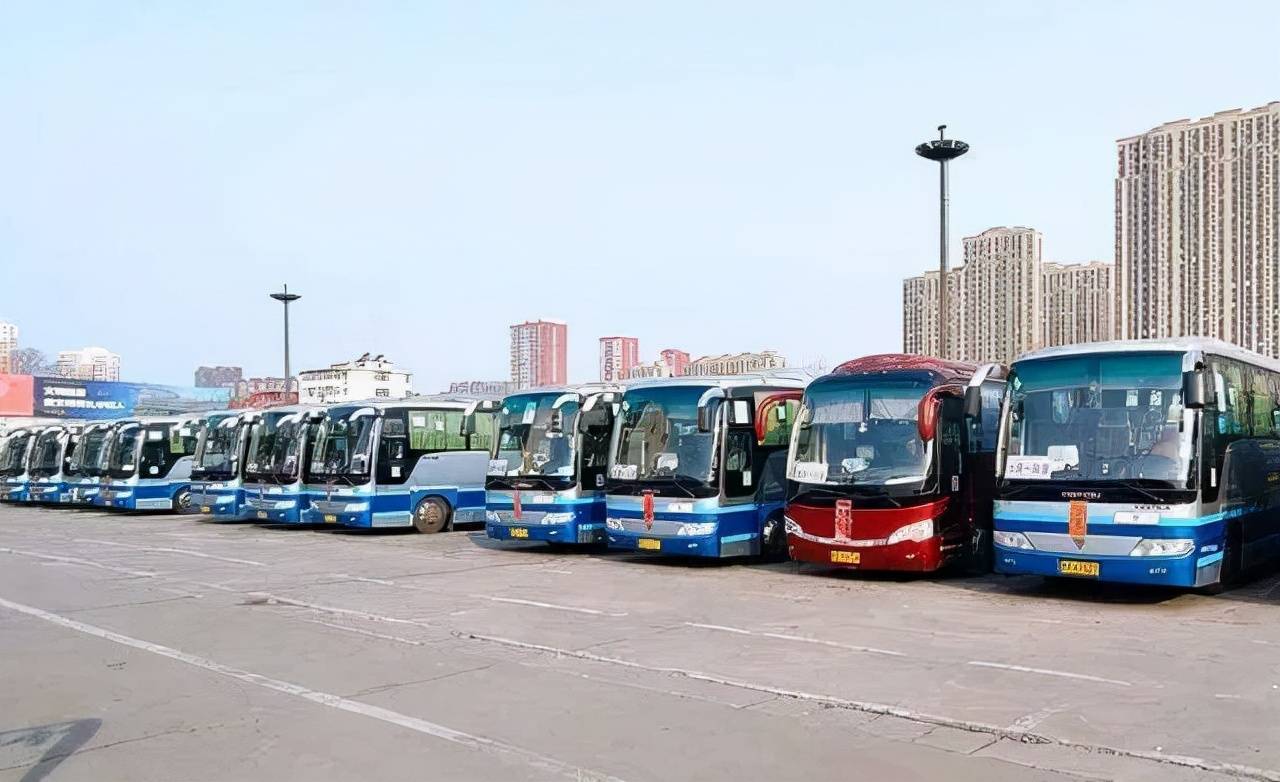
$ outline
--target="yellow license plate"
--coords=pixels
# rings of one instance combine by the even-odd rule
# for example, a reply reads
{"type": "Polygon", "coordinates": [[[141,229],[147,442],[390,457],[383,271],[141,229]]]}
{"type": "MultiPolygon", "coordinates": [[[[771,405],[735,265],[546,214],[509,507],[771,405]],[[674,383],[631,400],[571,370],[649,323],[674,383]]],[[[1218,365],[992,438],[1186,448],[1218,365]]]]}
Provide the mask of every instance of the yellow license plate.
{"type": "Polygon", "coordinates": [[[338,519],[336,515],[328,514],[323,516],[324,523],[337,523],[338,519]]]}
{"type": "Polygon", "coordinates": [[[1059,573],[1063,575],[1090,577],[1099,577],[1100,573],[1100,564],[1096,562],[1076,560],[1059,560],[1058,567],[1059,573]]]}
{"type": "Polygon", "coordinates": [[[510,533],[510,538],[527,539],[529,536],[529,531],[525,528],[511,528],[510,533]]]}
{"type": "Polygon", "coordinates": [[[639,549],[652,550],[661,550],[661,541],[656,539],[639,539],[637,545],[639,549]]]}
{"type": "Polygon", "coordinates": [[[830,551],[830,560],[832,563],[845,564],[860,564],[860,552],[837,550],[830,551]]]}
{"type": "Polygon", "coordinates": [[[211,507],[209,506],[201,506],[200,508],[200,512],[205,513],[211,513],[211,507]]]}
{"type": "Polygon", "coordinates": [[[256,515],[258,519],[269,519],[269,514],[265,511],[258,511],[256,515]]]}

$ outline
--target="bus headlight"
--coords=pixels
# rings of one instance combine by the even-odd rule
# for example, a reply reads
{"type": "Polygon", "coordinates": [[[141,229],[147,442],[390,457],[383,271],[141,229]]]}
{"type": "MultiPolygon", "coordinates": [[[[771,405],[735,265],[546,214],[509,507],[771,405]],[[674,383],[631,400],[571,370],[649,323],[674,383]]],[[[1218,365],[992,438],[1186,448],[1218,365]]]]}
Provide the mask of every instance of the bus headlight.
{"type": "Polygon", "coordinates": [[[905,541],[922,542],[932,537],[934,533],[933,521],[930,519],[909,524],[899,528],[889,535],[886,544],[891,545],[905,541]]]}
{"type": "Polygon", "coordinates": [[[1187,555],[1195,549],[1195,541],[1191,539],[1158,539],[1142,539],[1134,547],[1128,555],[1133,557],[1156,556],[1168,556],[1173,557],[1187,555]]]}
{"type": "Polygon", "coordinates": [[[993,534],[993,540],[996,545],[1008,548],[1030,550],[1035,548],[1026,535],[1020,532],[1002,531],[997,530],[993,534]]]}
{"type": "Polygon", "coordinates": [[[702,522],[700,523],[687,523],[681,524],[677,531],[677,536],[700,536],[713,534],[716,530],[717,522],[702,522]]]}
{"type": "Polygon", "coordinates": [[[803,531],[800,525],[790,517],[785,517],[785,529],[787,534],[792,535],[798,535],[803,531]]]}

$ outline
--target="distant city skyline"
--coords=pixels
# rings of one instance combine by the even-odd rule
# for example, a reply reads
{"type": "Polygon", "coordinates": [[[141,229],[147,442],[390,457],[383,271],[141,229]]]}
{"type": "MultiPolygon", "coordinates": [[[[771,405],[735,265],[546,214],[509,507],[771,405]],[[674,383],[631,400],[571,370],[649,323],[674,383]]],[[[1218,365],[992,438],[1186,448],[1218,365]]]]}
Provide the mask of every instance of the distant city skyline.
{"type": "Polygon", "coordinates": [[[597,336],[628,333],[648,346],[677,345],[695,355],[768,345],[789,356],[849,357],[899,348],[901,279],[937,266],[937,172],[912,151],[940,123],[973,146],[952,168],[952,258],[960,258],[959,239],[994,225],[1034,225],[1052,239],[1051,259],[1110,259],[1115,252],[1116,142],[1170,120],[1276,101],[1274,46],[1268,25],[1240,26],[1239,19],[1270,19],[1272,3],[1242,1],[1223,16],[1190,4],[1095,6],[998,2],[974,9],[941,2],[866,7],[819,1],[802,13],[727,13],[715,6],[661,3],[644,7],[536,6],[501,15],[477,5],[418,4],[309,8],[222,6],[206,8],[196,26],[183,6],[76,4],[11,4],[0,10],[0,94],[10,115],[40,120],[0,124],[0,166],[11,186],[0,191],[0,319],[19,324],[23,344],[53,355],[67,347],[99,343],[120,354],[126,379],[183,385],[196,365],[241,365],[249,376],[277,375],[282,365],[280,306],[265,296],[285,283],[304,298],[291,308],[294,367],[318,367],[376,345],[413,372],[420,389],[444,388],[455,378],[506,378],[510,323],[548,315],[570,322],[567,378],[586,381],[597,375],[597,336]],[[1121,77],[1154,69],[1138,86],[1121,77]],[[993,109],[998,94],[1017,109],[993,109]]]}

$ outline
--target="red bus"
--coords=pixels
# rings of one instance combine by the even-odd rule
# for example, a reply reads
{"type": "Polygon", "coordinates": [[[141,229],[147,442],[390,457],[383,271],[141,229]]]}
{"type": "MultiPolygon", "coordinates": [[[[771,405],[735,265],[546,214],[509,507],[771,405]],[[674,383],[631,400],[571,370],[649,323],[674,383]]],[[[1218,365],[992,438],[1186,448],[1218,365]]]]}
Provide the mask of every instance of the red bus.
{"type": "Polygon", "coordinates": [[[991,539],[994,485],[994,456],[1007,369],[995,363],[981,366],[917,355],[879,354],[849,361],[807,386],[792,435],[788,463],[788,499],[785,518],[789,552],[794,560],[865,570],[929,572],[954,564],[985,572],[991,569],[991,539]]]}

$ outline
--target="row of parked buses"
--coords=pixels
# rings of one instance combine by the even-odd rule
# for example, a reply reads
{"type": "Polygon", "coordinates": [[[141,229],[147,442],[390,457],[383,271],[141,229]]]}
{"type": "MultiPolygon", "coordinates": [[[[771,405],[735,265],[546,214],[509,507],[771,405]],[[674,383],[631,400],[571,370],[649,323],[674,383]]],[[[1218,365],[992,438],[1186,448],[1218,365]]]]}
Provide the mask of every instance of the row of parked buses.
{"type": "Polygon", "coordinates": [[[1085,344],[1028,353],[1008,367],[893,354],[853,359],[820,378],[785,372],[717,378],[691,377],[525,390],[497,401],[432,397],[207,414],[197,419],[149,419],[17,430],[0,445],[0,499],[193,512],[209,519],[441,531],[456,523],[483,522],[489,538],[698,557],[766,556],[854,569],[929,572],[947,568],[1213,588],[1280,557],[1280,363],[1219,341],[1190,339],[1085,344]]]}

